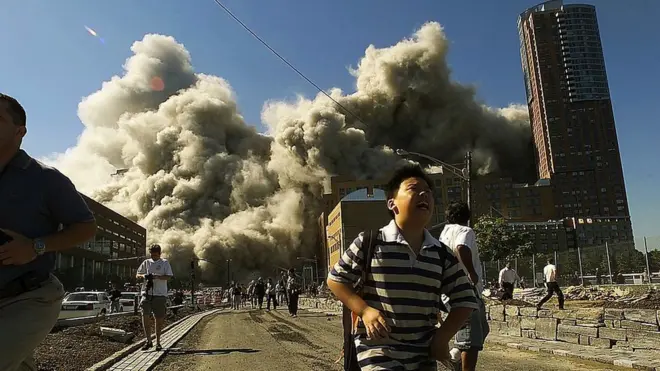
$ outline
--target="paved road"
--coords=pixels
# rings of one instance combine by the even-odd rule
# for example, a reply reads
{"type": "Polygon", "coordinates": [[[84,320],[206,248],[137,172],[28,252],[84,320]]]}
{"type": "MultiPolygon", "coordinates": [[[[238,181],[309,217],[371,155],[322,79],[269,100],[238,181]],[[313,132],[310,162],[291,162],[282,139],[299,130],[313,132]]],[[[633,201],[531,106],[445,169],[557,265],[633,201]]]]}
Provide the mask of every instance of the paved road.
{"type": "MultiPolygon", "coordinates": [[[[339,355],[341,340],[340,317],[328,317],[324,314],[303,311],[297,319],[291,319],[285,311],[270,312],[245,310],[236,312],[226,311],[202,320],[166,357],[156,370],[172,371],[184,369],[194,371],[200,370],[299,371],[322,370],[341,370],[340,365],[334,363],[339,355]]],[[[630,370],[600,364],[537,353],[520,351],[499,346],[489,345],[480,358],[478,370],[506,371],[530,371],[607,370],[630,370]]]]}

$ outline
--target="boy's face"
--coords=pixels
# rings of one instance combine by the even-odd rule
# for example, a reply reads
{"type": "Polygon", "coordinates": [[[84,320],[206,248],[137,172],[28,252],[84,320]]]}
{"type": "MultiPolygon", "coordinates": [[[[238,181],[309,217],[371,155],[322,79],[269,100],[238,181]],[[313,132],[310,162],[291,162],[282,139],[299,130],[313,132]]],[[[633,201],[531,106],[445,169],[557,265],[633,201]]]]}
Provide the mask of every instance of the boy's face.
{"type": "Polygon", "coordinates": [[[424,226],[428,223],[432,215],[434,207],[434,199],[429,185],[422,178],[408,178],[403,181],[392,199],[388,200],[388,208],[394,212],[396,221],[401,221],[414,222],[415,225],[424,226]]]}

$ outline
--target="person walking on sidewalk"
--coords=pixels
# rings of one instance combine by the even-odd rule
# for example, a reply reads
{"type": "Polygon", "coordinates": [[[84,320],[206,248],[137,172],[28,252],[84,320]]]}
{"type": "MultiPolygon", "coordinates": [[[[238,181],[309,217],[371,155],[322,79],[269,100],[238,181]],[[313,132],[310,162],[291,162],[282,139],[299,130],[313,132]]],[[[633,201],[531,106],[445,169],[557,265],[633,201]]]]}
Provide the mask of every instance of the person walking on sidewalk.
{"type": "Polygon", "coordinates": [[[562,310],[564,309],[564,296],[557,281],[557,268],[553,263],[553,259],[548,259],[543,271],[544,275],[547,292],[546,296],[537,304],[537,309],[541,309],[542,305],[548,301],[552,296],[555,292],[557,294],[559,305],[559,309],[562,310]]]}
{"type": "Polygon", "coordinates": [[[501,300],[508,300],[513,298],[514,285],[517,281],[521,281],[515,270],[511,268],[511,263],[507,262],[504,268],[500,271],[499,276],[499,284],[501,288],[504,292],[501,300]]]}
{"type": "Polygon", "coordinates": [[[167,310],[167,304],[168,294],[167,281],[174,276],[170,263],[166,260],[161,258],[161,248],[159,244],[154,244],[148,249],[152,258],[143,261],[137,270],[136,278],[144,280],[144,284],[142,290],[142,298],[140,304],[142,311],[142,318],[144,330],[146,337],[146,342],[141,350],[147,350],[153,345],[151,339],[151,325],[149,317],[153,314],[155,322],[156,344],[156,350],[159,351],[163,348],[160,343],[161,333],[163,328],[167,310]]]}

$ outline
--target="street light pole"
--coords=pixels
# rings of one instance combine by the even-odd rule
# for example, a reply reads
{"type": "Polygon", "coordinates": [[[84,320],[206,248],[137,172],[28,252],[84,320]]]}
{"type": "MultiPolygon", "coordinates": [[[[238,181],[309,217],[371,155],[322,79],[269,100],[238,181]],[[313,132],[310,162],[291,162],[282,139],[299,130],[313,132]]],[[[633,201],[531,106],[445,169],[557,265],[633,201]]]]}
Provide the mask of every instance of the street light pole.
{"type": "Polygon", "coordinates": [[[318,268],[318,259],[316,254],[314,255],[315,267],[316,273],[314,281],[315,285],[318,285],[319,277],[320,276],[318,268]]]}
{"type": "Polygon", "coordinates": [[[195,298],[195,262],[194,257],[191,261],[190,265],[191,271],[190,275],[191,277],[191,302],[193,311],[194,311],[196,307],[195,298]]]}
{"type": "Polygon", "coordinates": [[[230,265],[231,259],[227,259],[227,287],[229,287],[230,283],[230,265]]]}

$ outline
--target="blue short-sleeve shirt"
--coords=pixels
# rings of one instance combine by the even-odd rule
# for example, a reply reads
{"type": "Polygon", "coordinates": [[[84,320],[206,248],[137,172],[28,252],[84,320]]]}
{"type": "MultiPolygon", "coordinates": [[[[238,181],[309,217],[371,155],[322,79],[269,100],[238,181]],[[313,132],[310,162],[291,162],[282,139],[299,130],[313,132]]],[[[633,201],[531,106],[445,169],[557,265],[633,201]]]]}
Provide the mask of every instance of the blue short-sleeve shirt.
{"type": "MultiPolygon", "coordinates": [[[[56,233],[59,229],[76,223],[93,222],[94,217],[88,206],[71,181],[56,169],[45,165],[32,158],[24,150],[20,150],[5,167],[0,169],[0,228],[11,230],[30,238],[42,238],[56,233]]],[[[48,272],[53,271],[56,257],[55,253],[46,253],[29,263],[21,266],[9,265],[0,265],[0,290],[9,282],[28,272],[48,272]]]]}

